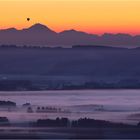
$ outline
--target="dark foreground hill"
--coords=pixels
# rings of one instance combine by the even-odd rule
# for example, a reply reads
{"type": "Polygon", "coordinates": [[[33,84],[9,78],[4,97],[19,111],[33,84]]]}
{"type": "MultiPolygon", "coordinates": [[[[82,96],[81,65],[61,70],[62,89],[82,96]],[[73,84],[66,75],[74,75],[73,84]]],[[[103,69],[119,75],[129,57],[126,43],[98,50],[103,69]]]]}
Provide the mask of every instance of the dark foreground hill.
{"type": "MultiPolygon", "coordinates": [[[[47,49],[41,48],[18,48],[14,47],[10,48],[0,47],[0,81],[0,85],[5,85],[7,80],[17,80],[19,86],[20,82],[24,88],[28,82],[30,87],[31,83],[27,80],[36,81],[40,81],[37,83],[42,84],[46,82],[51,84],[48,86],[57,86],[57,83],[61,83],[61,87],[65,83],[68,85],[65,87],[71,87],[71,84],[82,85],[80,84],[87,83],[90,88],[96,87],[100,87],[98,88],[104,87],[104,84],[108,84],[105,87],[110,87],[110,84],[114,84],[113,88],[120,87],[115,85],[123,85],[123,87],[132,88],[139,88],[140,82],[139,80],[140,76],[140,49],[126,49],[106,47],[100,47],[91,46],[87,47],[89,48],[83,47],[78,47],[76,46],[70,49],[58,48],[54,49],[46,48],[47,49]],[[25,80],[22,82],[18,81],[20,80],[25,80]],[[97,84],[100,83],[100,85],[97,84]]],[[[16,82],[8,81],[9,85],[11,82],[16,84],[16,82]]]]}
{"type": "Polygon", "coordinates": [[[61,48],[55,49],[40,49],[24,48],[20,49],[16,48],[0,48],[0,74],[10,74],[17,75],[15,74],[28,75],[37,75],[60,76],[88,76],[96,78],[97,77],[120,77],[118,76],[127,77],[133,77],[140,76],[140,50],[138,49],[121,49],[111,48],[102,47],[101,49],[97,49],[97,47],[96,47],[92,49],[82,49],[84,48],[79,49],[75,47],[75,50],[73,46],[73,49],[65,49],[61,48]]]}

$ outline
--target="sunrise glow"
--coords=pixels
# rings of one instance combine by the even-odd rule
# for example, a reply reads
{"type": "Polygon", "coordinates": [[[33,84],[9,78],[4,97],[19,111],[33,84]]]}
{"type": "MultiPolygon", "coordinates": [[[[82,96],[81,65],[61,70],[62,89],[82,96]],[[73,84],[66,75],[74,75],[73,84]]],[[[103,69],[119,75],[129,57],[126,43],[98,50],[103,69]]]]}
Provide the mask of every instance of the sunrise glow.
{"type": "Polygon", "coordinates": [[[101,34],[105,32],[116,33],[120,32],[127,33],[136,34],[140,34],[140,0],[0,0],[0,28],[2,29],[14,27],[19,29],[28,27],[36,23],[41,23],[46,25],[51,28],[57,32],[68,29],[74,29],[82,31],[85,31],[89,33],[96,33],[101,34]],[[26,18],[31,17],[31,21],[27,23],[26,18]]]}

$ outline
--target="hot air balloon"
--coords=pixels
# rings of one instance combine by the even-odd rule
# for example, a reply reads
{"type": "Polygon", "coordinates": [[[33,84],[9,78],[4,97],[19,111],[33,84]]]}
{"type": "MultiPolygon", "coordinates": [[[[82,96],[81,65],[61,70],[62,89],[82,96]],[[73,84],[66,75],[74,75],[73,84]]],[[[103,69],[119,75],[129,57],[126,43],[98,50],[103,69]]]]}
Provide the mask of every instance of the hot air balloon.
{"type": "Polygon", "coordinates": [[[27,18],[27,21],[30,21],[30,18],[27,18]]]}

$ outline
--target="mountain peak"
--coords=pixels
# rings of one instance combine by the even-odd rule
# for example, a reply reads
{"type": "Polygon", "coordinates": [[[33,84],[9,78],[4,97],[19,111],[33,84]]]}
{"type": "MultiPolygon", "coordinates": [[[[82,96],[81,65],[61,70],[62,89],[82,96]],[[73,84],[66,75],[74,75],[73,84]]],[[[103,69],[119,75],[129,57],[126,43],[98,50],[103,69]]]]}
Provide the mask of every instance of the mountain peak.
{"type": "Polygon", "coordinates": [[[80,31],[78,31],[73,29],[69,29],[71,30],[66,30],[59,33],[62,34],[79,34],[77,35],[85,34],[83,35],[87,34],[87,33],[80,31]]]}
{"type": "Polygon", "coordinates": [[[48,28],[48,27],[42,24],[38,23],[37,23],[33,25],[28,29],[44,29],[48,28]]]}
{"type": "Polygon", "coordinates": [[[51,32],[55,32],[46,26],[42,24],[38,23],[35,24],[30,27],[24,30],[33,31],[38,31],[51,32]]]}
{"type": "Polygon", "coordinates": [[[66,31],[73,32],[78,32],[78,31],[74,29],[71,29],[66,31]]]}
{"type": "Polygon", "coordinates": [[[1,29],[0,31],[8,31],[13,32],[18,30],[15,28],[9,28],[7,29],[1,29]]]}
{"type": "Polygon", "coordinates": [[[73,29],[69,29],[71,30],[66,30],[62,32],[73,33],[78,32],[80,32],[73,29]]]}

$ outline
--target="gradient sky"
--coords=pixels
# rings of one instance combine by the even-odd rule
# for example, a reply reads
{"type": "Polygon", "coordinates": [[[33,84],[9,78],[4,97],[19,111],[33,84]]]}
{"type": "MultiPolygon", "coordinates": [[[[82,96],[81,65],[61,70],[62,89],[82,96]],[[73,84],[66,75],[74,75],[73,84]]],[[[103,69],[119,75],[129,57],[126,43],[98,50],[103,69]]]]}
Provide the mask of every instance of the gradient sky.
{"type": "Polygon", "coordinates": [[[0,0],[0,29],[6,28],[15,27],[19,29],[30,26],[35,23],[41,23],[46,25],[54,30],[58,32],[68,29],[74,29],[88,32],[89,33],[96,33],[101,34],[105,32],[116,33],[120,32],[127,33],[136,34],[140,34],[140,0],[0,0]],[[27,16],[33,19],[29,22],[26,21],[27,16]]]}

